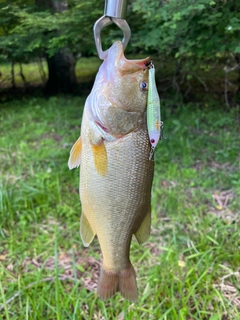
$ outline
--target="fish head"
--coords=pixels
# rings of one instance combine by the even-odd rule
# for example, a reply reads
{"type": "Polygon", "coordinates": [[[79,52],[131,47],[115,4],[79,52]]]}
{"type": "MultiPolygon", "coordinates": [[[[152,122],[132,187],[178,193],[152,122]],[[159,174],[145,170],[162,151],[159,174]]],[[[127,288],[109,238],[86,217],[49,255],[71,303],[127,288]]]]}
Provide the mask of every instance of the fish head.
{"type": "Polygon", "coordinates": [[[149,58],[136,60],[129,60],[125,58],[123,45],[121,41],[116,41],[108,51],[107,57],[104,62],[105,63],[106,79],[108,84],[106,93],[108,101],[110,101],[112,105],[130,112],[145,112],[147,104],[148,80],[148,68],[147,66],[150,60],[149,58]]]}

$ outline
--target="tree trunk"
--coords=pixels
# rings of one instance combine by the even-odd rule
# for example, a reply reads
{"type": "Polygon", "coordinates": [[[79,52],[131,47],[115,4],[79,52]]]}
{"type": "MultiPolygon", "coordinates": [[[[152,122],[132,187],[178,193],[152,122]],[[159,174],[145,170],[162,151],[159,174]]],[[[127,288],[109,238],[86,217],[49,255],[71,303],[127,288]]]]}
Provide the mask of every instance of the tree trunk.
{"type": "Polygon", "coordinates": [[[45,87],[45,92],[48,94],[52,94],[65,93],[70,94],[76,92],[77,84],[75,73],[75,58],[71,52],[68,48],[64,48],[54,55],[50,57],[47,57],[48,71],[49,73],[48,80],[45,87]]]}
{"type": "MultiPolygon", "coordinates": [[[[47,56],[48,74],[48,79],[44,90],[46,94],[52,94],[65,93],[70,94],[76,92],[77,82],[75,72],[75,68],[76,62],[74,57],[72,53],[69,48],[62,48],[57,53],[52,56],[47,56]]],[[[47,8],[54,12],[61,12],[68,9],[68,4],[67,0],[57,0],[59,1],[51,0],[35,0],[39,8],[43,10],[47,8]]]]}
{"type": "Polygon", "coordinates": [[[43,65],[42,61],[42,57],[39,57],[38,62],[38,67],[39,71],[42,81],[43,84],[45,84],[47,80],[47,78],[43,65]]]}
{"type": "Polygon", "coordinates": [[[23,73],[22,63],[19,63],[20,71],[20,75],[24,84],[24,88],[26,88],[27,84],[26,79],[23,73]]]}
{"type": "Polygon", "coordinates": [[[235,56],[235,61],[237,62],[238,66],[238,86],[237,95],[240,96],[240,54],[238,53],[236,53],[235,56]]]}
{"type": "Polygon", "coordinates": [[[12,61],[11,66],[11,76],[12,88],[15,89],[16,88],[15,77],[14,62],[15,61],[12,61]]]}

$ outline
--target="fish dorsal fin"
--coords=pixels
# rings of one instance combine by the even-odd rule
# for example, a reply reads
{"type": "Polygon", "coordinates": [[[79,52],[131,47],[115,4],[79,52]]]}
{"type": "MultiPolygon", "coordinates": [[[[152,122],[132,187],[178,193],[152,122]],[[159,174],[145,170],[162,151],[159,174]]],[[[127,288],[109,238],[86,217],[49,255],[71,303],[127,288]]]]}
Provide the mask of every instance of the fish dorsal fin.
{"type": "Polygon", "coordinates": [[[93,230],[85,215],[82,213],[80,220],[80,235],[82,240],[85,247],[88,247],[94,238],[96,233],[93,230]]]}
{"type": "Polygon", "coordinates": [[[70,170],[79,166],[81,162],[82,143],[82,140],[80,136],[73,146],[70,152],[70,154],[68,162],[68,166],[70,170]]]}
{"type": "Polygon", "coordinates": [[[139,229],[138,230],[135,234],[135,236],[139,244],[141,244],[145,242],[148,238],[150,234],[151,224],[151,212],[149,211],[143,220],[139,229]]]}
{"type": "Polygon", "coordinates": [[[92,145],[92,149],[94,161],[95,166],[97,173],[103,176],[106,175],[108,168],[108,164],[107,153],[105,145],[103,141],[98,145],[92,145]]]}

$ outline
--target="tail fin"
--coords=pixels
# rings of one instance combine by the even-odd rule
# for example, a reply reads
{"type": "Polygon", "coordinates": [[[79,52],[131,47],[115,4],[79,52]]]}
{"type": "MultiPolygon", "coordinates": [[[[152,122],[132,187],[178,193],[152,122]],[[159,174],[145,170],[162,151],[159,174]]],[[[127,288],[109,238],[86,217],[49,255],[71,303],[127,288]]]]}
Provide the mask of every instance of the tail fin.
{"type": "Polygon", "coordinates": [[[129,268],[124,269],[120,271],[119,278],[119,290],[122,296],[126,299],[132,302],[137,302],[138,300],[138,290],[137,286],[136,277],[135,271],[132,265],[130,265],[129,268]]]}
{"type": "Polygon", "coordinates": [[[134,269],[132,265],[118,272],[107,271],[106,269],[102,268],[99,280],[98,287],[98,294],[101,300],[105,300],[111,298],[115,293],[120,292],[123,297],[128,300],[132,302],[137,302],[138,298],[138,292],[135,273],[134,269]]]}

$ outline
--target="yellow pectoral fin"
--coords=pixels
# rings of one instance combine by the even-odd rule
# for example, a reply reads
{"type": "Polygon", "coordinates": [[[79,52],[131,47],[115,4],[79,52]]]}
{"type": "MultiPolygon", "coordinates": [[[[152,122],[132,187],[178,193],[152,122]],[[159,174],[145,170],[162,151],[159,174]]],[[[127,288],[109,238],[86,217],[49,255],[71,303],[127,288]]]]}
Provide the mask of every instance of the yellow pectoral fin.
{"type": "Polygon", "coordinates": [[[96,145],[92,145],[92,149],[94,161],[95,166],[96,170],[99,174],[103,176],[106,175],[108,167],[107,154],[106,148],[104,142],[100,143],[102,144],[96,145]]]}
{"type": "Polygon", "coordinates": [[[138,230],[135,234],[135,236],[139,244],[141,244],[145,242],[148,238],[150,234],[151,224],[151,212],[148,212],[141,224],[140,228],[138,230]]]}
{"type": "Polygon", "coordinates": [[[80,220],[80,235],[82,240],[85,247],[88,247],[94,238],[95,237],[95,233],[91,227],[87,219],[83,213],[82,214],[80,220]]]}
{"type": "Polygon", "coordinates": [[[68,162],[68,166],[70,170],[79,166],[81,162],[81,158],[82,144],[82,140],[80,136],[79,138],[75,143],[72,148],[70,152],[70,154],[68,162]]]}

